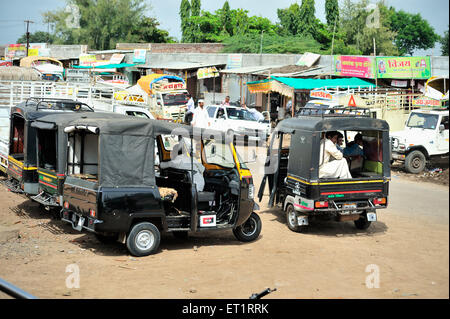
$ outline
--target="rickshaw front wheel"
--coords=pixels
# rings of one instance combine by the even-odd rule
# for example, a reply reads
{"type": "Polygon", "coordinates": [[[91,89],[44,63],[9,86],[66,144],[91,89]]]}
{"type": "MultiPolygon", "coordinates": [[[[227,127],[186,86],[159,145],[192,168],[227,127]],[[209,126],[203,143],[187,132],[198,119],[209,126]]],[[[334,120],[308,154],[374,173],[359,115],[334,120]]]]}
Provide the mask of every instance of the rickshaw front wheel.
{"type": "Polygon", "coordinates": [[[243,242],[250,242],[254,240],[259,237],[262,227],[262,223],[260,218],[257,214],[253,212],[245,223],[233,229],[233,233],[235,237],[239,240],[243,242]]]}
{"type": "Polygon", "coordinates": [[[141,222],[133,226],[127,237],[126,244],[129,252],[133,255],[137,257],[146,256],[152,254],[156,252],[159,246],[160,242],[160,233],[157,227],[153,224],[149,222],[141,222]]]}
{"type": "Polygon", "coordinates": [[[289,204],[286,209],[286,217],[288,228],[292,231],[300,233],[300,232],[304,232],[307,228],[307,226],[303,225],[298,225],[298,217],[297,213],[294,208],[291,204],[289,204]]]}

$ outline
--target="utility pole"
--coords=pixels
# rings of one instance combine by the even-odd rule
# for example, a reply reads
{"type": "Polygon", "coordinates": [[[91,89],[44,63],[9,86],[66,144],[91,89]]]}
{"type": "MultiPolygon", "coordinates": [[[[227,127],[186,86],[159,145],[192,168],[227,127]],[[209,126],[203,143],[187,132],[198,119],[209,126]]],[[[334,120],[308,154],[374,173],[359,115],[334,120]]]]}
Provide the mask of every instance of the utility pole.
{"type": "Polygon", "coordinates": [[[330,74],[329,78],[331,79],[331,73],[333,73],[333,64],[334,60],[333,56],[334,42],[335,35],[336,23],[337,18],[335,18],[333,32],[332,42],[331,53],[331,65],[330,74]]]}
{"type": "Polygon", "coordinates": [[[29,25],[30,23],[34,23],[33,21],[29,20],[27,20],[23,21],[27,24],[26,31],[26,38],[27,42],[26,47],[26,55],[28,58],[29,42],[29,25]]]}
{"type": "MultiPolygon", "coordinates": [[[[374,36],[373,41],[374,50],[374,54],[375,64],[376,62],[376,41],[374,36]]],[[[376,90],[377,88],[377,76],[375,73],[375,78],[376,90]]]]}

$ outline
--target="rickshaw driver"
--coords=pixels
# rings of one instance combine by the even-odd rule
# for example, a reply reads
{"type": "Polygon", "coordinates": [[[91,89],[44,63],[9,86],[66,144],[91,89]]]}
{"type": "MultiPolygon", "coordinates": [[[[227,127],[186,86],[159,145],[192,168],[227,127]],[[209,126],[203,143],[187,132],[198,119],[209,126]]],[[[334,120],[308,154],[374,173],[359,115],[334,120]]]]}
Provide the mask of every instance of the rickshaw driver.
{"type": "Polygon", "coordinates": [[[326,132],[325,138],[321,140],[320,145],[320,153],[319,174],[319,178],[333,178],[348,179],[352,178],[349,169],[347,162],[343,156],[343,153],[337,149],[336,145],[338,137],[338,132],[334,131],[335,132],[326,132]]]}

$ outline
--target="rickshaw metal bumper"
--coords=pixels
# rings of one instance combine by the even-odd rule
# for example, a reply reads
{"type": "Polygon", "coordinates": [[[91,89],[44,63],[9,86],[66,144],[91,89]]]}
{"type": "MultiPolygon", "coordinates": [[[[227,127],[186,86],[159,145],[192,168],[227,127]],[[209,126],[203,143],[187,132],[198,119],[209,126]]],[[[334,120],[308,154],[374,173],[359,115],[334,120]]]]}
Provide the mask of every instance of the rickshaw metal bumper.
{"type": "Polygon", "coordinates": [[[96,219],[88,217],[86,217],[76,213],[67,211],[62,211],[62,215],[61,220],[70,224],[72,224],[71,225],[73,229],[81,232],[83,229],[87,230],[91,232],[96,232],[96,225],[104,222],[101,220],[96,219]]]}

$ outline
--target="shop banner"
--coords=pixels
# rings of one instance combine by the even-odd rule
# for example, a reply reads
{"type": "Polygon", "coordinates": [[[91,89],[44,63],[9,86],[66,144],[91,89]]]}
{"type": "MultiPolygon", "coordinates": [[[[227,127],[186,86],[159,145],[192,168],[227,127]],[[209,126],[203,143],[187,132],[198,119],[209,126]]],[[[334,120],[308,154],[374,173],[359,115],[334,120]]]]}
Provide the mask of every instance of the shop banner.
{"type": "Polygon", "coordinates": [[[227,65],[226,69],[234,69],[241,68],[242,66],[242,61],[243,55],[241,54],[229,54],[228,56],[227,65]]]}
{"type": "Polygon", "coordinates": [[[12,58],[16,58],[25,57],[26,55],[26,45],[24,44],[9,44],[5,49],[5,56],[12,59],[12,58]]]}
{"type": "Polygon", "coordinates": [[[216,67],[210,67],[206,68],[202,68],[198,69],[197,74],[197,79],[203,79],[217,77],[219,76],[219,73],[216,67]]]}
{"type": "Polygon", "coordinates": [[[146,54],[147,50],[143,49],[135,49],[134,52],[133,59],[133,63],[145,63],[146,61],[146,54]]]}
{"type": "Polygon", "coordinates": [[[375,64],[375,59],[371,57],[349,56],[333,56],[334,74],[338,76],[352,77],[365,78],[369,78],[371,79],[375,78],[374,66],[375,64]]]}
{"type": "Polygon", "coordinates": [[[96,55],[94,54],[81,54],[79,57],[79,65],[82,66],[90,66],[96,63],[96,55]]]}
{"type": "Polygon", "coordinates": [[[427,79],[431,77],[431,66],[430,57],[376,57],[377,71],[377,78],[400,79],[427,79]]]}

